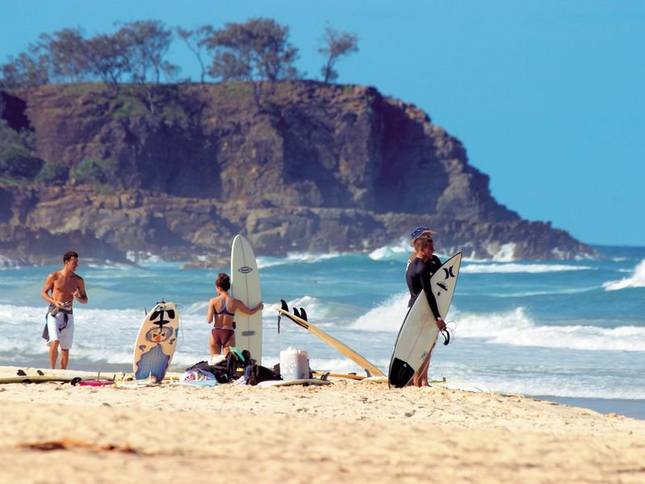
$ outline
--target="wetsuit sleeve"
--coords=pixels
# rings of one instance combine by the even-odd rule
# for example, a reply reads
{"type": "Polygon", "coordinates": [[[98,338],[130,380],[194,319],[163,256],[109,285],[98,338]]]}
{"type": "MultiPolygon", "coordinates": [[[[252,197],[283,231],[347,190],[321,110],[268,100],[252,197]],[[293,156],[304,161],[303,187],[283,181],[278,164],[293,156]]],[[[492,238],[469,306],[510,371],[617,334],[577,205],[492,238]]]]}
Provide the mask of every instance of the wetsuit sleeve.
{"type": "Polygon", "coordinates": [[[406,267],[406,273],[405,277],[407,286],[409,290],[411,297],[414,297],[414,286],[412,281],[413,277],[412,272],[413,274],[413,265],[412,261],[408,261],[408,263],[406,267]]]}
{"type": "Polygon", "coordinates": [[[434,316],[435,320],[441,317],[438,308],[435,297],[432,290],[431,285],[430,279],[432,275],[430,269],[427,265],[423,271],[421,277],[422,286],[424,291],[430,308],[434,316]]]}

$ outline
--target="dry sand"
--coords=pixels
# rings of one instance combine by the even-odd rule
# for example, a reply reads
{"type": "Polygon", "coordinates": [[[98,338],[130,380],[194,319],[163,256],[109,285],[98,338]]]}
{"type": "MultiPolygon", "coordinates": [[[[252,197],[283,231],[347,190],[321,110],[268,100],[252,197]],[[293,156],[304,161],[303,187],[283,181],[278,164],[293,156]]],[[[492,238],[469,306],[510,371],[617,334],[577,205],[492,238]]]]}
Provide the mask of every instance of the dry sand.
{"type": "MultiPolygon", "coordinates": [[[[225,385],[213,388],[195,388],[169,384],[138,389],[77,387],[57,383],[0,385],[2,420],[0,435],[0,482],[288,482],[635,482],[645,482],[645,422],[521,397],[435,388],[388,390],[387,384],[338,381],[331,386],[266,388],[225,385]]],[[[15,375],[15,368],[1,367],[0,376],[15,375]]]]}

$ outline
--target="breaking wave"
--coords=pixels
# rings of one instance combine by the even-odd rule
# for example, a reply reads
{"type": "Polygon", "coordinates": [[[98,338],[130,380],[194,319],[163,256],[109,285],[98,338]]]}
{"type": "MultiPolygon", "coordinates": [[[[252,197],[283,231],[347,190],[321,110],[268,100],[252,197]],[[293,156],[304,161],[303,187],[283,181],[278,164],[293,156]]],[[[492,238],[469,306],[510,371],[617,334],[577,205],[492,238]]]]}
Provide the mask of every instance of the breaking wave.
{"type": "Polygon", "coordinates": [[[603,284],[603,287],[608,291],[614,291],[629,288],[645,287],[645,260],[642,260],[633,271],[630,277],[624,278],[618,281],[610,281],[603,284]]]}
{"type": "Polygon", "coordinates": [[[257,263],[259,269],[278,266],[305,263],[316,263],[325,260],[341,257],[348,254],[337,252],[332,252],[323,254],[321,253],[306,253],[290,253],[285,257],[279,257],[263,256],[257,257],[257,263]]]}
{"type": "Polygon", "coordinates": [[[645,327],[639,326],[621,326],[614,328],[603,328],[595,326],[579,325],[570,325],[560,326],[536,324],[525,312],[524,308],[520,307],[512,311],[499,314],[486,314],[460,313],[455,316],[456,326],[455,334],[461,338],[483,338],[489,343],[493,343],[514,346],[525,346],[596,351],[645,351],[645,327]]]}
{"type": "Polygon", "coordinates": [[[515,263],[499,264],[496,263],[492,264],[469,264],[460,269],[462,273],[482,274],[483,273],[544,273],[553,272],[574,271],[593,270],[588,266],[582,266],[558,264],[521,264],[515,263]]]}

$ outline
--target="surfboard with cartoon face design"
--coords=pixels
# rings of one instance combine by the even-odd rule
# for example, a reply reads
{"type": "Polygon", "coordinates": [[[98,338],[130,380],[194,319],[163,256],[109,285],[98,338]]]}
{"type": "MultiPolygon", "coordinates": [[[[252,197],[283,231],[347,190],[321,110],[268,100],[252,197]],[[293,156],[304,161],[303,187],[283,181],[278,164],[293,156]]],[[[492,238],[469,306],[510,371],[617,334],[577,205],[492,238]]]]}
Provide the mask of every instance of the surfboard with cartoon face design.
{"type": "Polygon", "coordinates": [[[177,333],[179,326],[179,317],[175,303],[169,302],[160,302],[146,315],[139,330],[134,349],[133,371],[137,380],[149,378],[158,382],[162,381],[174,354],[177,344],[177,333]]]}

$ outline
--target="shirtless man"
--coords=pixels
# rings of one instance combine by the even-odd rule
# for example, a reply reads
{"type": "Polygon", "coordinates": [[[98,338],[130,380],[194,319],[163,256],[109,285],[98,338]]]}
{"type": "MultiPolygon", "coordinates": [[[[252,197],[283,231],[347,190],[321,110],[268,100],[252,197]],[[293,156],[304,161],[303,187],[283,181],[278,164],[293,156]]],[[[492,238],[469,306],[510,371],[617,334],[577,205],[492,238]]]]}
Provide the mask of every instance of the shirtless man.
{"type": "Polygon", "coordinates": [[[63,255],[64,266],[61,270],[53,273],[48,276],[42,288],[41,297],[50,304],[46,316],[47,323],[43,335],[49,346],[49,355],[50,365],[52,369],[56,367],[59,345],[61,350],[61,368],[66,370],[69,359],[69,350],[72,346],[74,329],[73,312],[72,304],[74,299],[85,305],[88,301],[83,279],[74,272],[78,266],[78,254],[72,250],[63,255]]]}

